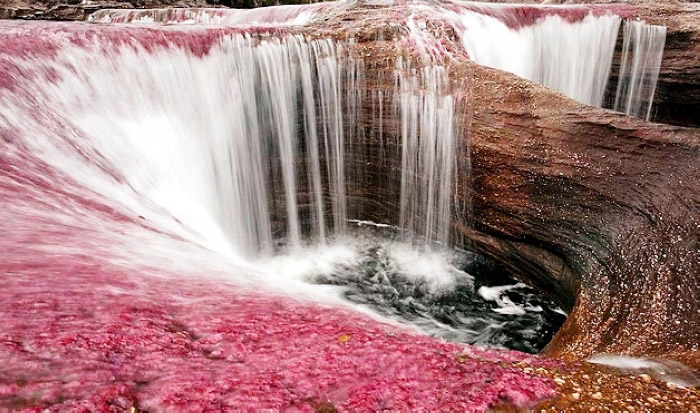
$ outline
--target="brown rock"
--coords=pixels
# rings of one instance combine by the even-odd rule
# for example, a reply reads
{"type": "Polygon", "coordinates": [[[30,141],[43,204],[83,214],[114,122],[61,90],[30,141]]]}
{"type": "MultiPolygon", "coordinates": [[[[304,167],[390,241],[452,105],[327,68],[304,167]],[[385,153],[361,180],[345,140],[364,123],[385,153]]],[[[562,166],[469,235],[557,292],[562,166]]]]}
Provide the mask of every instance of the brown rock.
{"type": "MultiPolygon", "coordinates": [[[[499,71],[478,66],[466,60],[455,59],[448,62],[455,93],[464,109],[458,118],[470,147],[470,173],[458,191],[471,208],[469,214],[462,215],[454,227],[466,246],[498,261],[515,274],[555,295],[564,308],[572,310],[568,320],[547,349],[547,354],[577,360],[601,352],[683,357],[685,361],[697,359],[698,330],[691,327],[698,311],[697,290],[700,262],[697,257],[700,193],[700,130],[650,123],[606,110],[582,105],[546,88],[499,71]]],[[[377,104],[390,105],[395,55],[387,54],[387,45],[396,45],[394,41],[374,41],[402,33],[389,30],[403,10],[360,9],[316,28],[318,33],[332,33],[342,39],[346,33],[358,33],[360,55],[364,56],[369,90],[384,90],[385,101],[377,104]]],[[[400,160],[392,159],[389,166],[373,165],[378,179],[361,188],[350,188],[349,194],[383,194],[381,201],[358,209],[364,218],[390,223],[398,204],[396,183],[387,178],[400,160]]],[[[383,141],[396,143],[399,127],[396,118],[383,118],[383,141]]],[[[371,136],[378,131],[377,120],[367,116],[361,123],[371,136]]],[[[450,48],[450,33],[437,30],[436,34],[450,48]]],[[[693,72],[696,60],[684,62],[686,71],[693,72]]],[[[367,102],[364,113],[377,113],[376,108],[367,102]]]]}
{"type": "MultiPolygon", "coordinates": [[[[694,365],[699,365],[697,320],[700,265],[698,258],[698,234],[700,226],[700,130],[649,123],[606,110],[584,106],[546,88],[496,70],[481,67],[461,58],[447,61],[460,110],[456,120],[463,128],[470,155],[462,160],[459,194],[467,209],[460,211],[454,230],[461,243],[499,262],[515,274],[552,294],[572,314],[547,349],[548,354],[576,361],[598,352],[667,356],[694,365]]],[[[391,223],[398,205],[395,168],[401,160],[380,157],[377,139],[396,145],[399,128],[397,117],[382,117],[382,136],[379,131],[376,106],[392,107],[395,60],[399,54],[411,55],[410,51],[397,49],[394,37],[406,33],[396,22],[407,15],[404,7],[388,8],[355,8],[330,16],[322,24],[297,30],[311,36],[358,39],[357,52],[363,58],[368,81],[365,92],[384,90],[383,100],[365,99],[358,121],[368,136],[364,143],[348,151],[348,169],[353,168],[353,156],[362,153],[371,170],[368,181],[352,183],[348,191],[355,216],[391,223]]],[[[658,120],[688,125],[697,123],[700,81],[698,55],[699,7],[692,4],[644,3],[638,14],[653,23],[669,25],[669,41],[661,72],[658,99],[658,120]]],[[[103,7],[142,7],[147,3],[109,2],[79,4],[15,1],[0,6],[0,16],[18,18],[83,19],[88,12],[103,7]]],[[[436,22],[435,34],[448,47],[457,47],[455,35],[436,22]]],[[[176,2],[163,1],[146,5],[202,5],[200,0],[176,2]]],[[[389,158],[399,152],[389,151],[389,158]]]]}

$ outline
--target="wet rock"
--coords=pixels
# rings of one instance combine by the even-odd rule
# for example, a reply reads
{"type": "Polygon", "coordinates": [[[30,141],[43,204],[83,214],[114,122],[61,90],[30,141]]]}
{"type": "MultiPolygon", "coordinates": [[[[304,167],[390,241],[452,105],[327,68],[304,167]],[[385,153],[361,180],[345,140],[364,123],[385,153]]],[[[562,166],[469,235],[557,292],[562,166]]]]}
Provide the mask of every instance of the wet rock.
{"type": "MultiPolygon", "coordinates": [[[[563,307],[571,311],[568,320],[548,348],[546,353],[573,360],[601,352],[658,355],[697,361],[697,329],[693,327],[698,310],[697,289],[700,264],[697,259],[697,230],[700,220],[695,206],[700,198],[700,130],[646,122],[610,111],[582,105],[546,88],[499,71],[474,65],[466,59],[456,58],[448,61],[456,95],[465,111],[460,116],[470,148],[469,173],[457,191],[470,205],[469,213],[456,223],[454,231],[464,238],[462,244],[499,262],[512,272],[556,296],[563,307]]],[[[373,90],[383,90],[388,97],[393,89],[393,60],[374,60],[374,56],[386,56],[383,43],[371,40],[379,37],[368,35],[360,44],[373,90]]],[[[396,189],[380,178],[361,190],[385,194],[383,201],[371,207],[372,220],[390,222],[389,211],[397,206],[396,189]]],[[[396,119],[384,118],[382,124],[385,142],[395,142],[400,128],[396,119]]],[[[365,9],[364,18],[332,28],[340,32],[357,30],[374,12],[365,9]]],[[[367,119],[364,126],[373,132],[380,129],[377,120],[367,119]]],[[[696,64],[686,60],[685,67],[691,74],[696,64]]],[[[391,176],[378,165],[377,176],[391,176]]],[[[398,166],[400,159],[389,159],[390,168],[398,166]]],[[[365,113],[377,112],[375,107],[366,107],[365,113]]],[[[382,28],[380,15],[373,23],[382,28]]]]}

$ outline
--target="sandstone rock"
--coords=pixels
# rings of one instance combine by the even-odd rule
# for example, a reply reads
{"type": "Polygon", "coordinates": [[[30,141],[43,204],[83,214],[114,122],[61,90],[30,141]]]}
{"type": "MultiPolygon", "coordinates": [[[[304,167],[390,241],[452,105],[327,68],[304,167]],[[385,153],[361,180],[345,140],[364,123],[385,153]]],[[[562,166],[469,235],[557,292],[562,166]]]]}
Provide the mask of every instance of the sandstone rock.
{"type": "MultiPolygon", "coordinates": [[[[460,215],[454,231],[465,238],[463,244],[495,259],[517,275],[554,294],[571,315],[548,349],[548,354],[577,359],[598,352],[624,352],[629,354],[662,355],[698,364],[697,302],[700,268],[697,251],[700,222],[700,130],[652,123],[579,104],[553,91],[499,71],[481,67],[461,58],[448,62],[454,85],[454,92],[464,109],[458,118],[470,147],[469,174],[459,189],[471,212],[460,215]]],[[[700,92],[698,53],[698,5],[679,3],[645,3],[637,8],[638,15],[651,23],[669,25],[669,38],[660,77],[657,120],[683,125],[696,125],[700,92]]],[[[366,104],[365,112],[376,112],[372,105],[390,105],[396,56],[412,52],[398,48],[392,37],[406,32],[396,23],[405,17],[405,10],[399,6],[386,8],[362,7],[327,16],[324,22],[298,31],[311,36],[355,37],[366,68],[370,89],[385,91],[384,100],[366,104]]],[[[372,163],[373,179],[349,189],[358,213],[380,221],[396,208],[396,182],[386,179],[399,160],[380,165],[371,141],[364,149],[372,163]],[[369,203],[369,194],[386,194],[379,202],[369,203]]],[[[83,19],[87,13],[101,7],[154,7],[154,2],[99,2],[80,4],[33,2],[14,2],[1,8],[0,16],[18,18],[83,19]]],[[[382,118],[382,139],[395,143],[398,132],[397,119],[382,118]]],[[[379,126],[376,118],[366,117],[359,121],[376,137],[379,126]]],[[[449,47],[455,36],[436,22],[436,32],[449,47]]],[[[161,2],[156,5],[202,5],[199,0],[184,2],[161,2]]]]}
{"type": "MultiPolygon", "coordinates": [[[[569,319],[548,348],[546,353],[575,360],[599,352],[657,355],[697,360],[698,329],[691,327],[698,311],[697,291],[700,263],[697,259],[697,232],[700,222],[697,206],[700,202],[700,130],[650,123],[606,110],[582,105],[548,89],[508,74],[459,59],[448,61],[457,96],[465,109],[459,120],[469,132],[471,177],[460,190],[473,207],[469,217],[463,215],[454,229],[464,236],[466,245],[500,262],[514,273],[555,294],[564,307],[572,310],[569,319]],[[666,320],[679,320],[679,325],[666,320]]],[[[396,9],[377,11],[368,8],[343,17],[340,23],[316,27],[316,32],[359,33],[360,47],[372,88],[391,92],[393,85],[393,59],[386,43],[373,39],[390,38],[386,33],[403,11],[396,9]]],[[[397,202],[384,178],[359,191],[387,194],[380,205],[372,205],[373,218],[382,220],[397,202]]],[[[395,142],[398,129],[395,119],[383,118],[384,141],[395,142]]],[[[436,29],[436,36],[449,44],[450,34],[436,29]]],[[[693,73],[697,59],[685,61],[685,70],[693,73]]],[[[377,130],[378,124],[366,119],[366,129],[377,130]]],[[[649,5],[640,15],[654,9],[649,5]]],[[[689,58],[696,52],[685,50],[689,58]]],[[[380,166],[375,172],[382,177],[380,166]]]]}
{"type": "Polygon", "coordinates": [[[92,13],[97,10],[107,8],[143,8],[166,7],[188,7],[219,6],[217,1],[208,2],[204,0],[98,0],[86,1],[68,0],[64,1],[54,0],[45,1],[37,0],[10,0],[0,4],[0,18],[6,19],[53,20],[84,20],[92,13]]]}

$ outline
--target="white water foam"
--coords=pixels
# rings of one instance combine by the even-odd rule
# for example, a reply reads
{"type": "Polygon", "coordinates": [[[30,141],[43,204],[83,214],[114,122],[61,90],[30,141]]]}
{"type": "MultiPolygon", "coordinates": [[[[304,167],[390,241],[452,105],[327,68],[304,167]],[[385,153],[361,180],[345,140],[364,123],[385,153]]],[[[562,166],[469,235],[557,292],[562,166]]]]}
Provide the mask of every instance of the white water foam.
{"type": "Polygon", "coordinates": [[[519,305],[515,303],[508,297],[504,293],[508,291],[520,288],[525,288],[528,286],[519,282],[518,284],[492,287],[481,286],[477,292],[484,300],[493,301],[497,304],[498,308],[493,309],[493,311],[501,314],[518,315],[523,315],[529,312],[533,312],[537,313],[543,311],[542,307],[536,306],[519,305]]]}
{"type": "Polygon", "coordinates": [[[675,361],[664,359],[654,359],[613,354],[600,354],[587,359],[591,363],[613,367],[628,372],[643,373],[647,373],[658,380],[666,382],[682,388],[690,388],[700,386],[700,375],[691,368],[675,361]]]}
{"type": "MultiPolygon", "coordinates": [[[[446,21],[455,29],[468,56],[476,63],[509,72],[557,90],[567,96],[586,104],[602,107],[605,99],[622,18],[610,12],[595,14],[581,6],[548,6],[526,5],[520,7],[541,11],[542,16],[532,22],[522,21],[516,5],[501,4],[446,2],[445,5],[416,2],[410,6],[413,13],[407,23],[410,33],[425,56],[447,54],[439,42],[429,40],[430,35],[425,32],[426,22],[418,18],[446,21]],[[588,13],[580,19],[571,22],[567,12],[588,13]]],[[[622,53],[618,85],[612,109],[649,120],[665,43],[666,28],[628,20],[624,24],[622,53]]]]}

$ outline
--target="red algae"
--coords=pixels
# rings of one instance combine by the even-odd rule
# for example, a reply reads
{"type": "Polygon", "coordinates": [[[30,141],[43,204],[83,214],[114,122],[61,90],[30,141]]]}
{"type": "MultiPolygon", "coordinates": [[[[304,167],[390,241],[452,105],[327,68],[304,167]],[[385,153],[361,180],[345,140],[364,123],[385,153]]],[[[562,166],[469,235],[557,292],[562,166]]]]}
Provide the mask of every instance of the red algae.
{"type": "MultiPolygon", "coordinates": [[[[110,262],[110,254],[94,248],[101,243],[92,231],[111,231],[112,214],[103,208],[84,208],[82,213],[104,221],[105,228],[74,227],[63,223],[73,184],[54,176],[53,185],[67,188],[60,191],[26,171],[19,174],[6,159],[0,172],[0,203],[27,203],[36,213],[7,221],[0,251],[0,271],[5,278],[0,295],[0,315],[4,322],[0,334],[0,408],[33,411],[156,409],[188,410],[259,409],[310,411],[324,406],[343,411],[391,409],[482,411],[503,401],[523,406],[557,394],[552,379],[525,373],[513,365],[520,360],[534,366],[553,366],[557,363],[512,351],[483,350],[464,345],[443,342],[343,310],[297,301],[291,298],[251,292],[241,286],[206,277],[188,278],[161,271],[157,277],[142,275],[110,262]]],[[[125,221],[116,227],[127,233],[135,232],[136,222],[125,221]]],[[[44,166],[27,159],[24,168],[39,174],[44,166]]]]}
{"type": "Polygon", "coordinates": [[[416,10],[430,15],[445,10],[455,13],[473,12],[498,19],[511,29],[516,30],[537,24],[541,19],[552,16],[557,16],[570,23],[579,22],[590,15],[597,17],[608,15],[615,15],[625,19],[638,14],[639,9],[633,5],[623,4],[544,5],[487,3],[443,1],[436,5],[426,2],[414,2],[406,3],[407,6],[414,6],[416,10]]]}
{"type": "Polygon", "coordinates": [[[12,269],[0,301],[4,326],[0,335],[0,358],[5,366],[0,376],[0,406],[30,409],[86,409],[167,408],[191,410],[209,408],[259,408],[311,410],[323,402],[341,410],[374,409],[455,409],[479,412],[503,400],[520,405],[555,395],[554,384],[548,379],[524,373],[503,363],[524,359],[537,365],[537,358],[515,352],[481,350],[420,336],[351,313],[283,298],[242,292],[230,285],[201,280],[195,285],[180,278],[127,280],[124,274],[98,271],[98,263],[75,265],[74,258],[64,263],[35,264],[12,269]]]}
{"type": "Polygon", "coordinates": [[[336,5],[331,3],[313,3],[301,5],[286,5],[246,9],[210,8],[180,8],[129,10],[123,9],[103,9],[92,14],[88,20],[92,22],[105,23],[123,23],[150,24],[154,23],[165,24],[212,24],[229,26],[234,25],[298,25],[306,22],[322,11],[336,5]]]}
{"type": "Polygon", "coordinates": [[[87,23],[33,22],[0,21],[0,27],[4,32],[0,39],[0,59],[5,56],[15,58],[40,57],[53,58],[63,46],[69,43],[84,48],[94,47],[106,51],[114,51],[124,46],[139,47],[151,52],[159,48],[176,48],[188,51],[199,57],[207,55],[212,47],[218,44],[224,37],[234,35],[245,35],[253,37],[288,34],[290,29],[283,27],[241,27],[183,26],[141,27],[110,25],[96,25],[87,23]]]}
{"type": "Polygon", "coordinates": [[[605,15],[615,15],[623,18],[627,18],[634,14],[637,9],[632,6],[620,4],[604,5],[577,5],[557,6],[515,5],[511,4],[505,5],[472,5],[464,7],[453,7],[452,11],[469,10],[500,19],[505,24],[512,29],[518,29],[536,24],[541,19],[551,16],[557,16],[570,23],[575,23],[583,20],[586,16],[591,15],[598,17],[605,15]]]}
{"type": "MultiPolygon", "coordinates": [[[[517,352],[479,349],[461,344],[444,342],[341,309],[296,300],[291,297],[266,294],[208,276],[207,269],[198,277],[170,262],[147,260],[148,255],[138,256],[138,249],[186,242],[160,230],[140,216],[128,212],[71,179],[33,153],[18,128],[2,127],[0,131],[0,220],[4,228],[0,243],[0,271],[4,280],[0,295],[0,363],[0,409],[35,411],[121,411],[132,408],[150,410],[252,410],[265,409],[299,411],[333,408],[342,411],[393,409],[398,410],[449,410],[482,411],[505,402],[521,407],[556,395],[555,384],[550,378],[529,374],[514,366],[523,361],[534,366],[555,366],[559,364],[517,352]]],[[[203,56],[222,35],[241,32],[235,29],[164,30],[107,26],[98,30],[88,25],[2,24],[12,36],[0,36],[0,46],[13,41],[13,50],[0,48],[0,63],[11,70],[10,81],[0,77],[0,87],[11,88],[42,76],[54,82],[50,74],[27,73],[11,58],[52,56],[65,44],[103,48],[132,44],[148,47],[179,47],[203,56]],[[40,31],[46,39],[34,41],[40,31]]],[[[58,142],[64,134],[79,133],[43,109],[29,88],[24,102],[36,108],[37,124],[50,124],[58,142]]],[[[180,249],[167,250],[169,260],[175,262],[180,249]]],[[[71,150],[85,157],[92,156],[75,147],[71,150]]]]}

